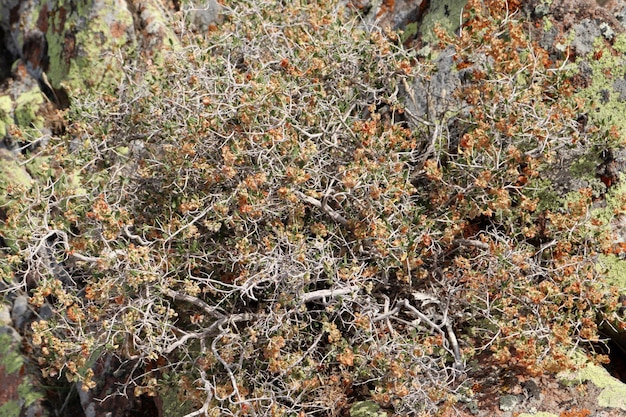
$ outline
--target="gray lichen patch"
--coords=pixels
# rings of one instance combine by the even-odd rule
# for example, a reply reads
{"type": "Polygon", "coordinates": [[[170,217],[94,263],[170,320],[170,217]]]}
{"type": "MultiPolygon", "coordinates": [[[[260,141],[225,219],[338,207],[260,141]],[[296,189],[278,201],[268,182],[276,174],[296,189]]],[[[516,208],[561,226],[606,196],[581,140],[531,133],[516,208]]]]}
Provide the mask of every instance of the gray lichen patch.
{"type": "Polygon", "coordinates": [[[593,50],[594,43],[597,38],[601,36],[600,28],[589,19],[585,19],[575,25],[573,29],[575,33],[571,46],[575,48],[576,52],[580,55],[585,55],[589,53],[593,50]]]}

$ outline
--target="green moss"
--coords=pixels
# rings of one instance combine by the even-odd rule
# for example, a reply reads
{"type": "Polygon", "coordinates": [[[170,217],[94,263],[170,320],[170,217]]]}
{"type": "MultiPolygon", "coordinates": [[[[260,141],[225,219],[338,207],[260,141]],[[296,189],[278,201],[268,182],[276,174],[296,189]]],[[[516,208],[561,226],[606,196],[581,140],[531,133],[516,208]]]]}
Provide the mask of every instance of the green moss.
{"type": "Polygon", "coordinates": [[[551,181],[545,178],[533,178],[529,181],[529,185],[528,189],[532,190],[536,190],[532,197],[538,199],[538,210],[543,211],[547,209],[552,210],[558,207],[560,200],[559,195],[553,188],[551,181]]]}
{"type": "Polygon", "coordinates": [[[165,416],[181,416],[186,415],[194,411],[194,407],[190,402],[186,401],[181,401],[177,393],[177,388],[173,385],[165,388],[160,391],[161,398],[163,399],[163,412],[165,416]]]}
{"type": "Polygon", "coordinates": [[[3,353],[2,363],[7,373],[12,374],[18,372],[21,368],[23,364],[22,359],[19,353],[18,353],[13,350],[8,351],[3,353]]]}
{"type": "Polygon", "coordinates": [[[23,365],[23,361],[21,356],[14,347],[13,339],[8,335],[4,334],[0,336],[0,364],[4,367],[6,374],[11,374],[15,373],[19,371],[23,365]]]}
{"type": "Polygon", "coordinates": [[[574,160],[569,167],[569,171],[573,178],[585,182],[580,186],[591,188],[593,193],[594,198],[598,198],[606,193],[606,187],[599,178],[596,177],[596,170],[598,166],[601,166],[603,162],[598,152],[594,150],[589,150],[581,156],[574,160]]]}
{"type": "Polygon", "coordinates": [[[29,406],[38,400],[42,398],[41,394],[33,389],[32,381],[27,378],[25,378],[19,386],[18,391],[19,397],[22,402],[24,407],[28,407],[29,406]]]}
{"type": "Polygon", "coordinates": [[[570,171],[576,178],[583,179],[595,179],[595,173],[596,169],[601,163],[599,156],[595,153],[591,152],[580,158],[572,163],[570,167],[570,171]]]}

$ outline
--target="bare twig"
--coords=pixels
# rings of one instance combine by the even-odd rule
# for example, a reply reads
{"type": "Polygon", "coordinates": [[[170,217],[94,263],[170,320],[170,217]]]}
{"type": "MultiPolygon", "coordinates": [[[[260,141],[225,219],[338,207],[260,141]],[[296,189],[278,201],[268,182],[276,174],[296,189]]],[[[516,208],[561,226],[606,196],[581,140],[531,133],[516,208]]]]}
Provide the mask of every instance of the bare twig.
{"type": "Polygon", "coordinates": [[[212,307],[205,302],[196,297],[189,295],[180,293],[176,291],[169,289],[165,289],[164,292],[167,296],[179,301],[184,301],[194,305],[198,307],[211,316],[218,319],[224,319],[228,317],[224,314],[218,311],[217,307],[212,307]]]}
{"type": "Polygon", "coordinates": [[[177,230],[166,239],[162,243],[165,244],[173,239],[178,235],[188,228],[201,219],[214,208],[210,207],[207,207],[206,209],[201,212],[189,222],[177,230]]]}
{"type": "Polygon", "coordinates": [[[134,240],[138,241],[141,245],[145,246],[149,246],[152,242],[147,241],[140,236],[133,234],[130,230],[130,226],[126,225],[123,229],[127,237],[134,240]]]}
{"type": "MultiPolygon", "coordinates": [[[[461,369],[462,365],[462,359],[457,339],[450,322],[446,316],[440,316],[442,323],[438,324],[415,307],[406,299],[403,299],[398,301],[393,309],[372,319],[375,322],[393,317],[404,308],[408,309],[410,311],[422,321],[426,323],[432,330],[437,332],[446,337],[451,346],[455,361],[455,369],[461,369]]],[[[414,326],[411,322],[410,324],[414,326]]]]}
{"type": "Polygon", "coordinates": [[[304,303],[316,300],[329,298],[333,298],[357,292],[359,291],[360,287],[356,286],[345,287],[347,288],[319,290],[303,294],[301,298],[301,302],[304,303]]]}
{"type": "Polygon", "coordinates": [[[334,210],[326,205],[322,204],[322,202],[299,191],[295,189],[294,194],[302,200],[322,210],[326,214],[333,220],[343,225],[344,226],[348,226],[348,221],[342,216],[334,210]]]}
{"type": "Polygon", "coordinates": [[[452,242],[459,246],[469,246],[484,250],[489,250],[489,245],[486,243],[478,240],[462,239],[456,239],[452,242]]]}

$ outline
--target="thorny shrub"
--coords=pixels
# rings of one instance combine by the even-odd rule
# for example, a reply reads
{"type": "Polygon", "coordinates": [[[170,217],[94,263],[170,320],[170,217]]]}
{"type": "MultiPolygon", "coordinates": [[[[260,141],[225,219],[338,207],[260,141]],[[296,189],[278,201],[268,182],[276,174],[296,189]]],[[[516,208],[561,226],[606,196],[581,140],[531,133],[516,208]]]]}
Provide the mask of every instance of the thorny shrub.
{"type": "Polygon", "coordinates": [[[14,290],[31,286],[30,301],[34,309],[52,303],[53,315],[33,322],[30,342],[46,377],[64,376],[88,389],[94,387],[92,362],[107,351],[139,369],[127,383],[138,394],[174,389],[197,410],[188,415],[333,415],[359,398],[370,398],[402,415],[433,412],[463,388],[462,377],[472,356],[485,351],[521,372],[537,374],[570,366],[569,355],[578,344],[597,340],[596,323],[615,300],[599,278],[594,260],[607,225],[590,226],[592,195],[589,189],[572,190],[549,207],[539,199],[559,148],[599,143],[603,129],[581,132],[574,121],[581,111],[563,71],[525,36],[511,3],[506,15],[496,3],[470,1],[460,37],[441,36],[442,42],[456,46],[457,66],[466,76],[457,94],[462,108],[432,118],[411,131],[398,92],[419,76],[427,80],[434,69],[399,46],[395,33],[362,29],[359,21],[330,2],[295,2],[279,7],[275,1],[245,0],[225,8],[225,22],[202,37],[181,29],[184,48],[166,55],[160,67],[145,59],[129,67],[116,95],[94,95],[78,98],[70,112],[68,136],[44,148],[49,178],[8,205],[3,233],[18,249],[2,260],[14,290]],[[461,121],[466,131],[457,137],[448,128],[452,119],[461,121]]]}
{"type": "Polygon", "coordinates": [[[447,266],[443,268],[444,281],[455,288],[459,295],[456,304],[468,303],[470,349],[490,349],[498,361],[533,375],[572,366],[571,353],[576,346],[598,340],[597,324],[603,317],[602,312],[614,310],[616,303],[616,289],[603,284],[596,260],[598,254],[614,251],[613,238],[607,223],[594,217],[594,203],[599,197],[590,184],[556,195],[550,179],[561,169],[560,161],[570,149],[587,149],[587,153],[624,145],[613,126],[593,127],[584,131],[577,121],[586,106],[574,96],[574,89],[566,75],[566,62],[558,65],[550,60],[547,52],[532,42],[524,33],[522,23],[515,19],[518,5],[510,1],[504,10],[498,2],[469,1],[464,14],[465,24],[460,36],[453,39],[441,33],[441,40],[455,45],[457,65],[466,81],[456,94],[467,106],[458,113],[466,130],[457,136],[449,134],[433,136],[430,157],[424,165],[427,180],[418,200],[432,206],[431,218],[448,220],[438,239],[447,266]]]}

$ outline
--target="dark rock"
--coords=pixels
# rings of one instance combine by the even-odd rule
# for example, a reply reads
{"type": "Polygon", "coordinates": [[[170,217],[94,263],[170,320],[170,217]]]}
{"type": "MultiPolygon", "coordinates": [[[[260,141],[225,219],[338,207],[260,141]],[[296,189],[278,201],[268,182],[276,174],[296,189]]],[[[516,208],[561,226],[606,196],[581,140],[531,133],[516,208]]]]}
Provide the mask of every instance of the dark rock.
{"type": "MultiPolygon", "coordinates": [[[[455,63],[453,58],[455,54],[454,48],[450,47],[441,52],[435,61],[437,71],[427,82],[418,76],[410,87],[410,91],[403,92],[408,113],[418,118],[426,118],[430,120],[437,120],[442,114],[455,106],[450,104],[454,101],[452,95],[453,91],[461,84],[461,76],[455,67],[455,63]]],[[[415,125],[419,124],[409,118],[409,123],[415,125]]]]}
{"type": "Polygon", "coordinates": [[[28,297],[22,295],[18,295],[15,299],[13,303],[13,307],[11,313],[13,324],[17,329],[23,328],[26,323],[30,317],[31,312],[28,306],[28,297]]]}
{"type": "Polygon", "coordinates": [[[9,305],[0,304],[0,338],[4,335],[10,336],[13,341],[17,343],[21,343],[21,337],[19,333],[12,327],[12,322],[9,305]]]}

